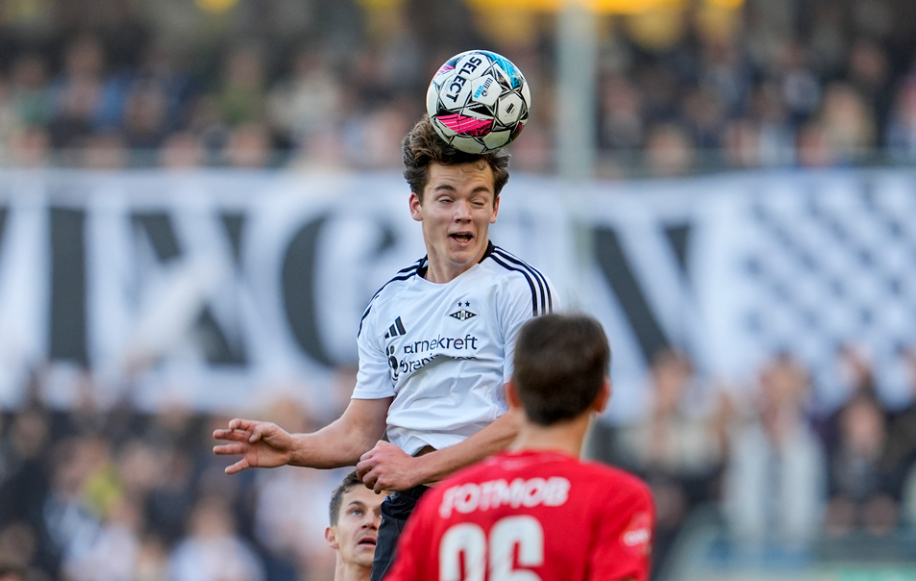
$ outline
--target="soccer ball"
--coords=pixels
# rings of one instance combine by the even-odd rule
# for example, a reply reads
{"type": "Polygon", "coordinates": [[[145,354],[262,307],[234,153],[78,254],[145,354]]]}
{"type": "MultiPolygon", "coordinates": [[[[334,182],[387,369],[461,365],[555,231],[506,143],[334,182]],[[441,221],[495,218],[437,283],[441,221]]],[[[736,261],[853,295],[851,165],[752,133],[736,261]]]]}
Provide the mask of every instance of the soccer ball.
{"type": "Polygon", "coordinates": [[[494,52],[483,50],[472,50],[454,56],[444,63],[433,77],[427,92],[427,112],[438,135],[449,144],[462,151],[475,154],[491,152],[505,147],[518,137],[528,120],[530,101],[530,90],[520,70],[508,59],[494,52]]]}

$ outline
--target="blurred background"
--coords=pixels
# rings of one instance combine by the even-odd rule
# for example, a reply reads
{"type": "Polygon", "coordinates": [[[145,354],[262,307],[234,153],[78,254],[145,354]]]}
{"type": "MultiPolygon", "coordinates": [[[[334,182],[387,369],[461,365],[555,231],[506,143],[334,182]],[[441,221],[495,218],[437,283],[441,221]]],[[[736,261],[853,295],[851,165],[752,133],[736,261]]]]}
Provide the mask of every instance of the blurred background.
{"type": "Polygon", "coordinates": [[[238,414],[274,421],[291,431],[317,430],[342,412],[355,380],[355,332],[366,301],[395,271],[420,257],[423,241],[407,213],[407,189],[400,175],[400,140],[424,111],[427,83],[443,61],[464,49],[487,48],[507,56],[525,73],[532,90],[532,120],[511,148],[513,173],[493,239],[551,276],[568,305],[598,315],[614,348],[615,401],[596,425],[587,453],[645,477],[653,487],[659,518],[653,577],[658,580],[916,580],[916,236],[908,225],[916,216],[916,4],[899,0],[190,0],[5,0],[0,12],[0,579],[91,581],[318,581],[332,578],[334,555],[323,539],[329,496],[344,472],[289,469],[223,475],[226,460],[212,456],[210,432],[238,414]]]}

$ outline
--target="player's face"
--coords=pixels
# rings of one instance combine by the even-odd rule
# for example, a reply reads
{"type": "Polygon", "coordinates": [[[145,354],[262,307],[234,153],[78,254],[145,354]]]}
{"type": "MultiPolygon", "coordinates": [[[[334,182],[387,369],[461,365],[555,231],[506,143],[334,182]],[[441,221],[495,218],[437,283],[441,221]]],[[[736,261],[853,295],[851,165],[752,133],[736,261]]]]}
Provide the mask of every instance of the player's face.
{"type": "Polygon", "coordinates": [[[336,526],[329,527],[325,534],[330,546],[338,551],[340,559],[345,563],[370,568],[373,560],[381,517],[380,506],[385,497],[361,485],[357,485],[344,493],[336,526]]]}
{"type": "Polygon", "coordinates": [[[495,194],[493,172],[489,165],[482,162],[454,165],[430,164],[428,182],[424,191],[422,203],[416,194],[412,194],[410,201],[411,214],[414,219],[421,222],[429,259],[428,280],[439,283],[448,282],[475,264],[482,258],[488,243],[488,226],[496,222],[499,204],[499,200],[495,194]]]}

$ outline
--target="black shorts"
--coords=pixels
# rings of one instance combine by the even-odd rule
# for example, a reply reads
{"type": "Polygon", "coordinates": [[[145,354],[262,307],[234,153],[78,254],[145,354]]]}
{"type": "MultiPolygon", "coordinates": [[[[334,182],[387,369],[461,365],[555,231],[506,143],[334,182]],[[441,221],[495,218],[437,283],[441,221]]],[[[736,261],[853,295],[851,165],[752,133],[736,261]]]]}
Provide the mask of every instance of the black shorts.
{"type": "Polygon", "coordinates": [[[420,485],[410,489],[392,494],[384,500],[381,506],[382,519],[378,533],[378,538],[371,572],[370,581],[381,581],[388,572],[394,560],[398,540],[408,518],[422,495],[428,490],[428,486],[420,485]]]}

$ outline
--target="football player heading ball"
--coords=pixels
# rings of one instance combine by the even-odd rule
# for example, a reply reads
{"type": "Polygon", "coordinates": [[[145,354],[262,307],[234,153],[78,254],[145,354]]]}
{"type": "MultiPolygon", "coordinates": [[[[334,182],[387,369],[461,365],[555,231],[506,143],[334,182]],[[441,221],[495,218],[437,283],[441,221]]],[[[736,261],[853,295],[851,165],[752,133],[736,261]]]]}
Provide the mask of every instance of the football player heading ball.
{"type": "Polygon", "coordinates": [[[440,138],[426,114],[403,139],[404,176],[410,187],[409,210],[422,229],[426,255],[398,273],[373,296],[362,318],[358,334],[359,372],[350,403],[340,418],[315,433],[292,435],[273,423],[237,418],[212,435],[225,443],[213,447],[216,454],[241,457],[225,470],[229,475],[253,467],[273,467],[288,464],[319,469],[356,465],[361,480],[375,491],[395,490],[382,504],[382,516],[371,579],[379,581],[388,570],[401,529],[428,484],[508,446],[518,433],[518,414],[507,412],[503,386],[512,373],[512,356],[518,331],[528,319],[550,312],[559,305],[552,285],[541,272],[489,241],[489,225],[496,222],[501,192],[508,179],[508,155],[503,149],[473,154],[451,147],[440,138]]]}

